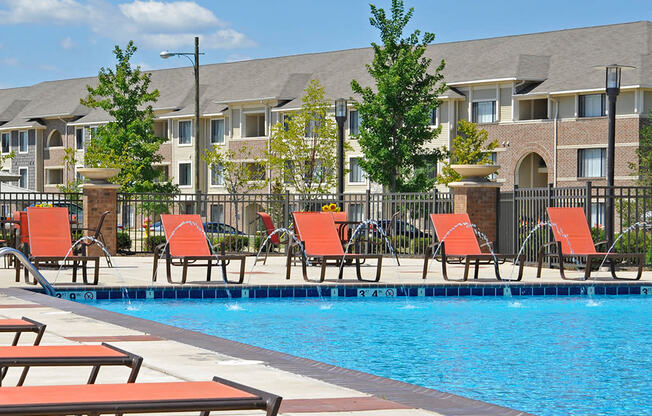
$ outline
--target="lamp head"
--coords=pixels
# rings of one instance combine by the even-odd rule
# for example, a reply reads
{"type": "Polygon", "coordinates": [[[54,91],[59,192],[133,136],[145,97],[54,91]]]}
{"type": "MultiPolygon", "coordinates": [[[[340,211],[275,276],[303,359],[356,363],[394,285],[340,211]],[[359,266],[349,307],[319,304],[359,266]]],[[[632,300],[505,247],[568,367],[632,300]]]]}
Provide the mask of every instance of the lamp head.
{"type": "Polygon", "coordinates": [[[166,59],[170,57],[175,55],[176,54],[167,51],[163,51],[160,53],[160,57],[163,59],[166,59]]]}
{"type": "Polygon", "coordinates": [[[341,120],[346,120],[347,116],[347,100],[343,98],[339,98],[335,100],[335,115],[336,119],[341,120]]]}

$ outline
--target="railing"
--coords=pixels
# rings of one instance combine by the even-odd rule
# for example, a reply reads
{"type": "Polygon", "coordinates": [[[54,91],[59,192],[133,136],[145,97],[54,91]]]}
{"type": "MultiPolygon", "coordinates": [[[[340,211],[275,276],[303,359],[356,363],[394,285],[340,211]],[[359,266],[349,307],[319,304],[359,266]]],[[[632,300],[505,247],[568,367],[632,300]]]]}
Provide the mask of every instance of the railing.
{"type": "Polygon", "coordinates": [[[9,247],[2,247],[0,250],[0,257],[11,255],[15,257],[16,261],[18,261],[31,273],[35,280],[37,282],[42,286],[46,294],[52,296],[56,296],[56,292],[49,282],[45,278],[33,264],[29,260],[23,253],[16,249],[9,247]]]}
{"type": "MultiPolygon", "coordinates": [[[[119,193],[117,211],[120,236],[118,246],[120,250],[120,239],[126,240],[128,236],[131,241],[129,248],[123,247],[123,251],[138,252],[149,252],[156,244],[164,241],[164,233],[160,223],[160,213],[179,214],[199,213],[208,235],[215,244],[223,245],[226,251],[256,253],[266,237],[256,212],[263,211],[271,215],[276,227],[288,228],[291,224],[291,213],[295,211],[320,210],[324,204],[337,203],[352,221],[375,220],[385,228],[394,212],[400,212],[392,238],[392,243],[401,256],[422,255],[426,245],[432,242],[433,232],[428,213],[452,212],[452,193],[421,193],[374,194],[368,192],[358,194],[345,194],[341,196],[335,194],[317,195],[293,194],[200,194],[198,199],[196,194],[133,194],[119,193]],[[149,218],[149,227],[144,225],[149,218]]],[[[387,246],[381,244],[379,232],[370,231],[365,234],[367,243],[370,239],[375,244],[367,244],[357,249],[388,252],[387,246]]]]}
{"type": "MultiPolygon", "coordinates": [[[[583,207],[588,223],[591,227],[595,242],[606,240],[604,232],[606,202],[609,197],[609,186],[593,186],[591,182],[587,182],[586,186],[555,188],[551,186],[539,188],[514,188],[513,199],[513,251],[518,251],[531,231],[540,223],[548,220],[546,207],[583,207]]],[[[622,235],[614,249],[619,252],[646,253],[646,266],[652,265],[652,188],[637,186],[617,186],[613,188],[615,213],[615,240],[622,235]]],[[[550,227],[542,227],[531,235],[524,248],[524,252],[528,262],[536,261],[539,247],[552,239],[550,227]]]]}

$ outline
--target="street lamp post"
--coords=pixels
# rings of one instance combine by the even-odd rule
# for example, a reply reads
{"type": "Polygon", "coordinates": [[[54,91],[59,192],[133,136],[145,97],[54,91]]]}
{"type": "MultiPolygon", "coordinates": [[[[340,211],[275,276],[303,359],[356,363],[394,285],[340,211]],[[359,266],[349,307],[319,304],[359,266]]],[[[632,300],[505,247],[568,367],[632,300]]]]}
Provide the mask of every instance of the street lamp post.
{"type": "Polygon", "coordinates": [[[194,132],[195,141],[194,145],[195,155],[195,170],[194,175],[196,194],[197,192],[197,213],[200,213],[200,195],[201,191],[200,180],[200,118],[199,95],[199,55],[205,55],[199,52],[199,37],[195,37],[194,40],[195,48],[194,53],[190,52],[172,52],[164,51],[160,53],[160,57],[164,59],[174,56],[184,56],[191,61],[193,66],[195,82],[195,109],[194,132]],[[194,60],[190,57],[194,55],[194,60]]]}
{"type": "Polygon", "coordinates": [[[615,190],[614,186],[615,168],[615,127],[616,101],[619,94],[621,81],[621,73],[623,69],[631,69],[634,67],[612,64],[608,65],[595,67],[597,69],[605,69],[605,80],[606,94],[608,102],[608,134],[607,157],[607,198],[605,206],[605,231],[608,247],[611,247],[614,241],[614,233],[615,229],[614,222],[615,212],[614,208],[615,190]]]}
{"type": "Polygon", "coordinates": [[[343,202],[344,184],[344,124],[347,118],[347,100],[343,98],[339,98],[335,100],[335,116],[338,126],[338,136],[337,159],[338,166],[337,179],[337,192],[339,196],[340,204],[341,206],[343,202]]]}

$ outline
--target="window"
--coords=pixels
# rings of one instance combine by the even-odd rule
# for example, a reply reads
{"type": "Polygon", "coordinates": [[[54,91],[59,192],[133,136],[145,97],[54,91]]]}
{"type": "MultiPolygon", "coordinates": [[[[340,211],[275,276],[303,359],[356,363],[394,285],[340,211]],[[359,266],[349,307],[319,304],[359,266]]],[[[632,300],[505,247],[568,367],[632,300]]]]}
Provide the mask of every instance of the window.
{"type": "Polygon", "coordinates": [[[290,160],[285,160],[284,165],[285,165],[284,174],[284,182],[285,184],[289,184],[293,182],[294,166],[294,162],[290,160]]]}
{"type": "Polygon", "coordinates": [[[91,139],[97,136],[98,127],[96,126],[89,128],[89,134],[91,139]]]}
{"type": "Polygon", "coordinates": [[[56,185],[63,184],[63,169],[47,169],[46,172],[46,184],[49,185],[56,185]]]}
{"type": "Polygon", "coordinates": [[[366,181],[363,169],[360,166],[358,162],[360,158],[350,158],[349,166],[350,170],[349,175],[349,183],[362,183],[366,181]]]}
{"type": "MultiPolygon", "coordinates": [[[[491,152],[489,156],[490,156],[491,164],[493,165],[497,165],[497,152],[491,152]]],[[[497,172],[496,172],[489,175],[489,180],[496,180],[498,176],[497,172]]]]}
{"type": "Polygon", "coordinates": [[[291,118],[291,116],[286,114],[284,115],[283,116],[283,127],[285,132],[289,131],[289,122],[291,118]]]}
{"type": "Polygon", "coordinates": [[[305,136],[311,138],[316,137],[318,131],[321,123],[315,120],[310,120],[306,126],[306,129],[305,136]]]}
{"type": "Polygon", "coordinates": [[[248,114],[245,116],[246,130],[246,137],[260,137],[265,136],[265,113],[259,113],[261,114],[255,113],[257,114],[248,114]]]}
{"type": "Polygon", "coordinates": [[[157,166],[154,166],[154,169],[158,172],[158,176],[154,178],[154,182],[158,183],[167,182],[169,177],[169,166],[167,165],[161,165],[157,166]]]}
{"type": "Polygon", "coordinates": [[[48,147],[62,147],[63,145],[62,137],[59,131],[55,130],[50,134],[49,140],[47,144],[48,147]]]}
{"type": "Polygon", "coordinates": [[[363,219],[363,204],[349,204],[348,210],[349,212],[349,220],[352,221],[362,221],[363,219]]]}
{"type": "Polygon", "coordinates": [[[191,144],[192,140],[192,121],[179,121],[179,144],[182,145],[191,144]]]}
{"type": "Polygon", "coordinates": [[[222,165],[218,163],[215,163],[211,165],[211,185],[213,186],[224,185],[224,169],[222,165]]]}
{"type": "Polygon", "coordinates": [[[249,172],[251,173],[252,177],[251,179],[254,181],[259,180],[265,180],[266,176],[266,172],[265,167],[262,163],[256,162],[247,162],[246,165],[249,172]]]}
{"type": "Polygon", "coordinates": [[[75,139],[76,149],[79,150],[83,150],[84,146],[84,132],[83,128],[76,128],[75,131],[75,139]]]}
{"type": "Polygon", "coordinates": [[[1,138],[1,149],[2,153],[10,153],[10,133],[2,133],[1,138]]]}
{"type": "Polygon", "coordinates": [[[191,186],[191,163],[179,163],[179,186],[191,186]]]}
{"type": "Polygon", "coordinates": [[[22,188],[28,189],[28,168],[19,168],[19,173],[20,177],[18,185],[22,188]]]}
{"type": "Polygon", "coordinates": [[[219,144],[224,143],[224,138],[225,126],[224,119],[216,119],[211,121],[211,144],[219,144]]]}
{"type": "Polygon", "coordinates": [[[493,123],[495,120],[495,101],[481,101],[472,103],[472,121],[476,123],[493,123]]]}
{"type": "Polygon", "coordinates": [[[349,134],[351,135],[355,135],[359,134],[359,114],[357,110],[351,110],[350,112],[349,127],[349,134]]]}
{"type": "Polygon", "coordinates": [[[579,95],[579,117],[596,117],[605,116],[605,94],[592,94],[588,95],[579,95]]]}
{"type": "Polygon", "coordinates": [[[596,227],[600,228],[604,227],[605,223],[605,202],[599,202],[597,203],[591,203],[591,222],[590,224],[591,228],[596,227]]]}
{"type": "Polygon", "coordinates": [[[19,153],[27,153],[28,151],[28,132],[26,131],[20,131],[19,134],[19,153]]]}
{"type": "Polygon", "coordinates": [[[596,148],[592,149],[578,149],[578,177],[589,178],[597,178],[605,176],[606,156],[606,148],[596,148]]]}
{"type": "Polygon", "coordinates": [[[430,112],[430,120],[429,125],[433,126],[437,125],[436,112],[438,111],[435,109],[431,109],[430,112]]]}
{"type": "Polygon", "coordinates": [[[124,205],[123,208],[122,222],[124,227],[130,227],[130,228],[135,226],[135,207],[130,205],[124,205]]]}
{"type": "Polygon", "coordinates": [[[76,170],[84,167],[82,166],[78,166],[74,169],[76,169],[75,176],[76,181],[81,183],[84,182],[84,176],[76,170]]]}
{"type": "Polygon", "coordinates": [[[211,205],[210,210],[210,218],[211,222],[218,222],[223,223],[224,221],[224,205],[222,204],[214,204],[216,205],[211,205]]]}

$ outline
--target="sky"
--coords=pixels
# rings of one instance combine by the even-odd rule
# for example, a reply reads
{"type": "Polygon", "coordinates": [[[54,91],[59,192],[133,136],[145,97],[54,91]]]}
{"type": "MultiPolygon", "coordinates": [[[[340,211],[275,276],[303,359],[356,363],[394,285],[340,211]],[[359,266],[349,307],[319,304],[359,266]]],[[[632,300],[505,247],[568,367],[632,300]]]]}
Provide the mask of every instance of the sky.
{"type": "MultiPolygon", "coordinates": [[[[131,62],[146,70],[185,66],[191,64],[183,56],[162,60],[159,55],[160,51],[190,52],[194,50],[194,36],[200,36],[201,64],[214,63],[365,47],[379,40],[378,31],[369,24],[369,1],[359,0],[191,0],[187,1],[161,0],[0,0],[0,88],[32,85],[43,81],[92,76],[96,76],[100,68],[114,66],[114,45],[124,46],[132,39],[139,48],[131,62]]],[[[405,0],[406,7],[414,7],[415,11],[407,31],[419,30],[436,33],[435,43],[503,36],[652,19],[652,0],[549,0],[545,1],[481,0],[405,0]]],[[[376,6],[388,10],[392,0],[371,0],[376,6]]]]}

